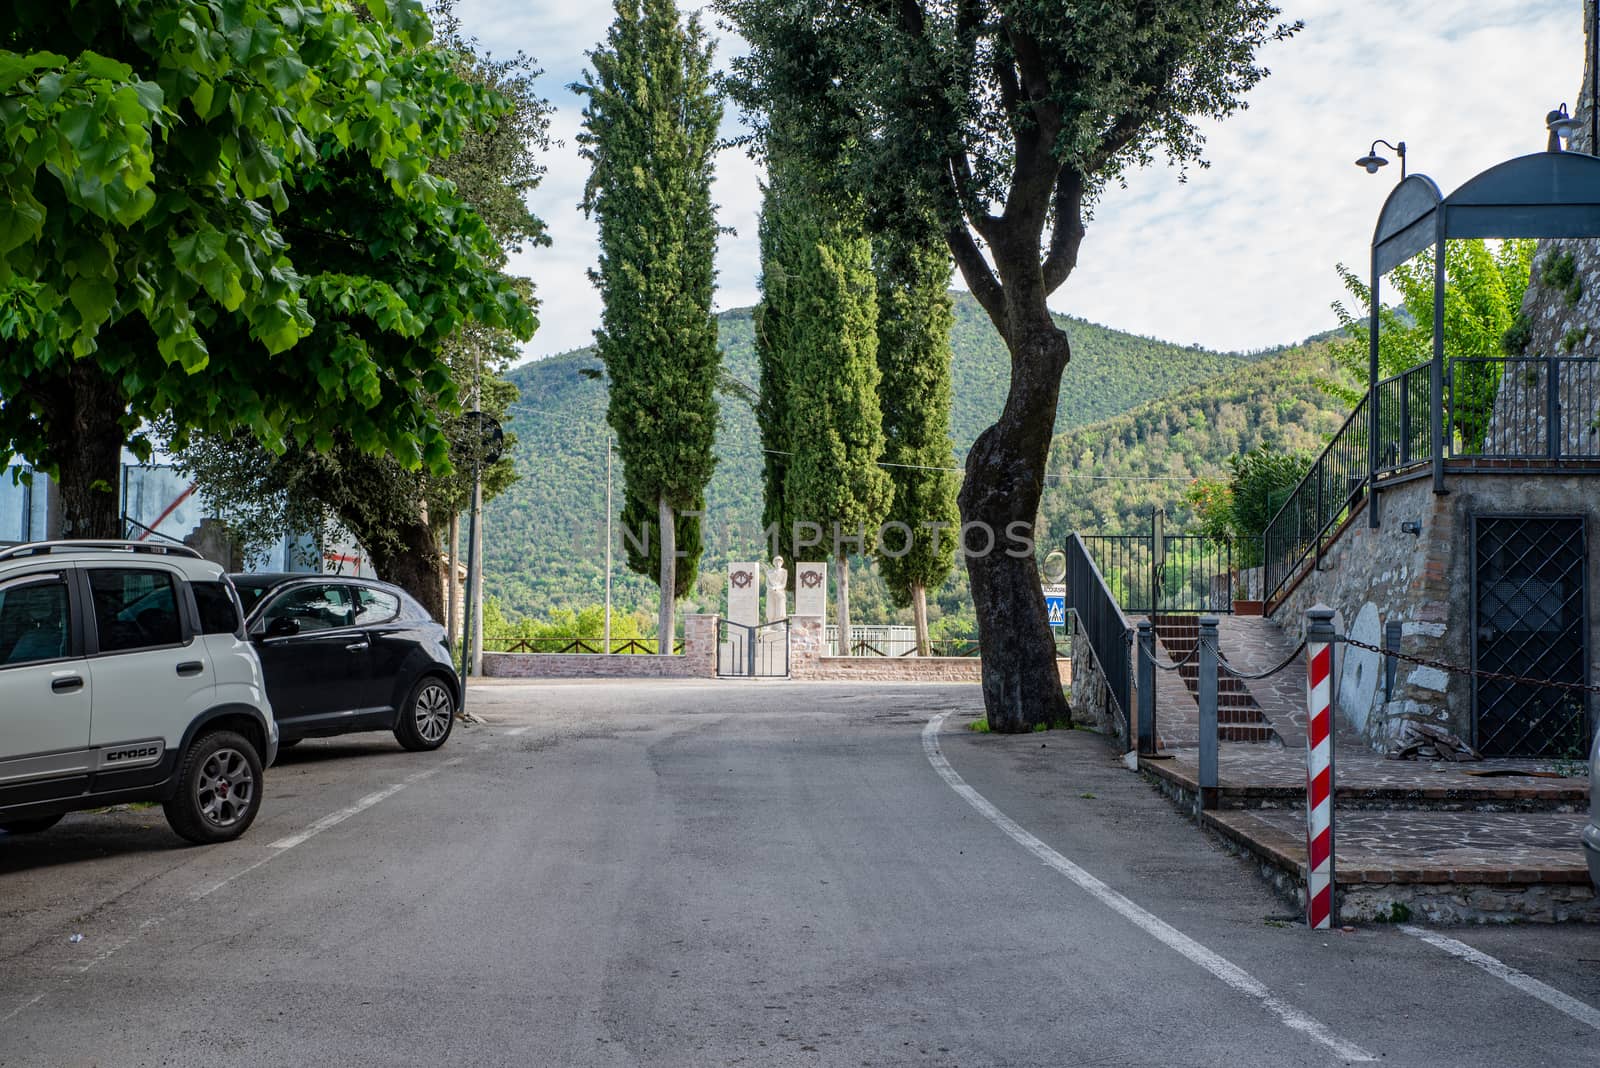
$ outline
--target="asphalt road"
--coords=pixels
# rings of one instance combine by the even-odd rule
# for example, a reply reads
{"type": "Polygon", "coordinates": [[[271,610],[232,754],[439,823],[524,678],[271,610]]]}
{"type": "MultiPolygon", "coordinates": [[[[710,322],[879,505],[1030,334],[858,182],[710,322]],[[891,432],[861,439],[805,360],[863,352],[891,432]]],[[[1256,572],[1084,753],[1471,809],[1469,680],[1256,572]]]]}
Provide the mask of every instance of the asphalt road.
{"type": "Polygon", "coordinates": [[[1533,1066],[1600,1064],[1600,929],[1576,927],[1443,931],[1532,981],[1507,978],[1392,927],[1313,935],[1234,858],[1206,840],[1088,732],[985,736],[961,729],[976,709],[976,688],[751,683],[488,683],[474,691],[473,707],[491,723],[461,730],[438,754],[406,755],[385,735],[305,743],[270,771],[262,817],[238,843],[183,849],[151,808],[78,815],[35,838],[0,838],[0,1065],[411,1065],[1324,1065],[1367,1056],[1387,1064],[1533,1066]]]}

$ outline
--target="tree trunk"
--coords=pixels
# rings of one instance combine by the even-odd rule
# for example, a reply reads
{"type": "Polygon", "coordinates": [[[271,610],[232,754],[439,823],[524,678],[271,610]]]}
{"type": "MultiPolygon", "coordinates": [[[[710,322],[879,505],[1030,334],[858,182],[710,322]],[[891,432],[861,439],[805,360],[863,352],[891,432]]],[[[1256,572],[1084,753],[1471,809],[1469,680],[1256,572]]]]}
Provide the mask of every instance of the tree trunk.
{"type": "Polygon", "coordinates": [[[837,558],[836,622],[838,634],[838,656],[852,656],[850,636],[849,589],[849,559],[847,554],[840,553],[837,558]]]}
{"type": "Polygon", "coordinates": [[[911,588],[917,655],[924,657],[931,656],[931,643],[929,637],[926,596],[926,586],[921,583],[914,583],[911,588]]]}
{"type": "Polygon", "coordinates": [[[658,523],[660,530],[660,558],[659,579],[660,593],[658,617],[658,654],[669,655],[673,652],[675,632],[675,596],[676,574],[675,518],[673,510],[663,493],[658,498],[658,523]]]}
{"type": "Polygon", "coordinates": [[[411,518],[399,525],[396,531],[399,546],[387,546],[381,539],[369,539],[348,515],[340,517],[366,548],[380,578],[399,586],[417,600],[435,620],[442,620],[445,616],[439,580],[440,556],[431,527],[427,523],[411,518]]]}
{"type": "Polygon", "coordinates": [[[990,729],[1005,732],[1025,731],[1040,723],[1070,721],[1070,710],[1063,694],[1036,559],[1008,534],[1019,523],[1031,539],[1039,507],[1062,374],[1070,354],[1067,337],[1051,321],[1040,289],[1028,301],[1025,287],[1008,285],[1006,341],[1012,357],[1011,387],[1000,419],[979,436],[967,458],[965,479],[958,498],[964,529],[972,528],[972,556],[963,544],[979,628],[983,695],[990,729]],[[989,553],[980,552],[991,534],[993,546],[989,553]]]}
{"type": "Polygon", "coordinates": [[[125,436],[120,421],[127,405],[121,391],[90,359],[75,361],[58,395],[57,412],[52,414],[50,451],[58,469],[60,536],[64,538],[121,539],[126,536],[120,510],[121,459],[125,436]]]}

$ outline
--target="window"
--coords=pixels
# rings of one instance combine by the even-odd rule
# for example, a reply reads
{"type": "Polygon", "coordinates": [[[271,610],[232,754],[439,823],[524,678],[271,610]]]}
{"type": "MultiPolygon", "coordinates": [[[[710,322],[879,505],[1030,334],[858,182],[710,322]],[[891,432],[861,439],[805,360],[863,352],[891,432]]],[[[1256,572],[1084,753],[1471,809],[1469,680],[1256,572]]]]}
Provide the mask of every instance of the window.
{"type": "Polygon", "coordinates": [[[60,659],[68,654],[68,593],[64,577],[58,573],[44,576],[34,576],[0,589],[0,667],[60,659]]]}
{"type": "Polygon", "coordinates": [[[182,643],[182,631],[177,611],[173,578],[163,571],[131,569],[93,569],[88,572],[100,652],[113,653],[182,643]]]}
{"type": "Polygon", "coordinates": [[[267,627],[278,618],[293,618],[299,620],[301,633],[353,626],[353,608],[348,589],[341,585],[309,585],[295,588],[282,594],[268,606],[262,618],[267,627]]]}
{"type": "Polygon", "coordinates": [[[201,632],[205,634],[237,634],[240,627],[240,615],[230,586],[224,581],[197,581],[191,584],[198,608],[201,632]]]}
{"type": "Polygon", "coordinates": [[[359,586],[356,590],[359,606],[355,621],[357,626],[369,626],[387,622],[395,618],[399,610],[400,603],[398,598],[386,592],[359,586]]]}

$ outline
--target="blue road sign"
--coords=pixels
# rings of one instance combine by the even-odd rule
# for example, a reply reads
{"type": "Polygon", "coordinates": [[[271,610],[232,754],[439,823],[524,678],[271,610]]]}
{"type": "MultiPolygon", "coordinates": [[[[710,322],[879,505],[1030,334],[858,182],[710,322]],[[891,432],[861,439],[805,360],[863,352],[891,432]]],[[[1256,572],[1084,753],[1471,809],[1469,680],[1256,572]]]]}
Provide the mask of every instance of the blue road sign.
{"type": "Polygon", "coordinates": [[[1053,627],[1065,627],[1066,617],[1065,592],[1046,592],[1045,598],[1049,625],[1053,627]]]}

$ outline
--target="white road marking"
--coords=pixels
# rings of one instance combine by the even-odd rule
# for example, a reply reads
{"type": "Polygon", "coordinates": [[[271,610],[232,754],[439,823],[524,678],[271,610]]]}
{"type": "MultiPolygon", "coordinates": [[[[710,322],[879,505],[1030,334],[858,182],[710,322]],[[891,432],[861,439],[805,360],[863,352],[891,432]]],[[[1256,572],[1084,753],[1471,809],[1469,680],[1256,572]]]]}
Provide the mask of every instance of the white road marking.
{"type": "Polygon", "coordinates": [[[1400,930],[1441,950],[1468,962],[1555,1009],[1595,1030],[1600,1031],[1600,1009],[1570,996],[1464,943],[1435,932],[1412,925],[1401,925],[1400,930]]]}
{"type": "Polygon", "coordinates": [[[47,992],[41,992],[23,1003],[5,1015],[0,1017],[0,1023],[4,1023],[8,1022],[44,998],[47,992]]]}
{"type": "Polygon", "coordinates": [[[425,770],[416,773],[396,783],[367,795],[351,805],[321,818],[301,831],[270,843],[269,847],[280,852],[293,848],[328,829],[368,809],[399,792],[408,786],[437,774],[443,768],[460,764],[464,758],[457,757],[425,770]]]}
{"type": "Polygon", "coordinates": [[[506,736],[517,736],[522,734],[531,729],[531,725],[528,725],[512,729],[506,732],[506,736]]]}
{"type": "Polygon", "coordinates": [[[929,762],[946,783],[982,815],[1053,870],[1057,871],[1116,913],[1240,993],[1258,1002],[1288,1027],[1318,1041],[1346,1061],[1370,1062],[1377,1059],[1373,1054],[1329,1031],[1323,1024],[1273,995],[1264,984],[1230,961],[1186,935],[1115,890],[1017,824],[963,780],[943,755],[937,737],[948,712],[935,715],[922,730],[922,742],[929,762]]]}

